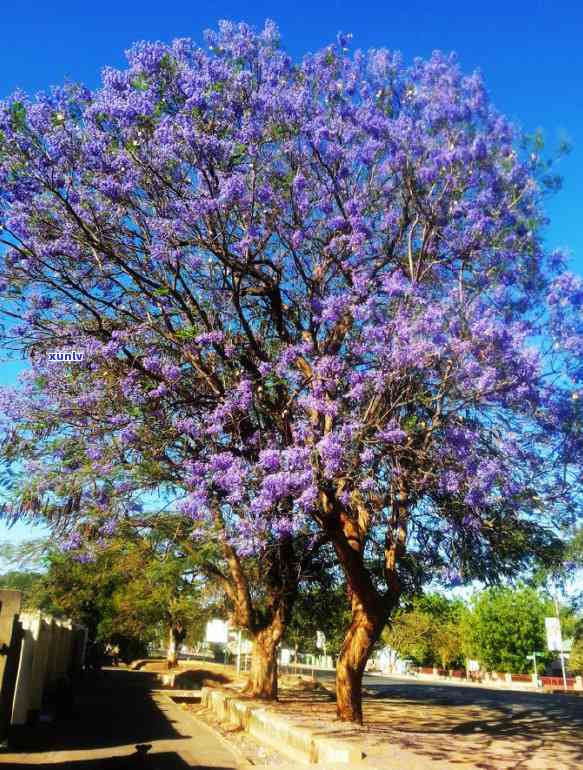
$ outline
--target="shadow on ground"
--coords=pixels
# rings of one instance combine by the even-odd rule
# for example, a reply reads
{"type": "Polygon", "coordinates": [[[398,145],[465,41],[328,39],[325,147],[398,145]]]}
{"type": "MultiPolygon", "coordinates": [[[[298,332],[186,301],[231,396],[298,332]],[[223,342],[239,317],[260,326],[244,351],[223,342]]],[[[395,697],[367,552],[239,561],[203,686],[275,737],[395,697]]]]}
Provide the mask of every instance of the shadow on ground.
{"type": "MultiPolygon", "coordinates": [[[[88,760],[69,761],[47,765],[50,770],[102,770],[232,770],[232,768],[220,768],[203,765],[191,765],[187,763],[175,752],[165,752],[153,754],[149,754],[144,746],[136,745],[136,753],[124,757],[104,758],[88,760]]],[[[13,764],[14,770],[29,770],[40,767],[38,764],[19,764],[13,764]]],[[[0,764],[3,762],[0,753],[0,764]]]]}
{"type": "Polygon", "coordinates": [[[346,725],[336,721],[335,705],[321,694],[292,693],[282,696],[279,710],[293,714],[296,721],[317,730],[319,721],[323,728],[318,734],[348,739],[364,746],[365,753],[388,766],[399,766],[399,759],[389,754],[393,748],[411,752],[424,768],[423,761],[434,761],[437,767],[452,766],[479,768],[483,770],[581,770],[583,766],[583,698],[523,692],[409,683],[378,684],[367,682],[364,706],[365,728],[346,725]]]}
{"type": "MultiPolygon", "coordinates": [[[[136,752],[125,757],[114,757],[106,758],[73,760],[47,765],[51,770],[66,770],[70,768],[74,770],[231,770],[231,768],[206,765],[190,765],[186,762],[174,751],[167,751],[156,754],[149,754],[150,745],[136,745],[136,752]]],[[[39,764],[13,764],[14,770],[28,770],[39,767],[39,764]]],[[[2,757],[0,753],[0,764],[2,764],[2,757]]]]}
{"type": "Polygon", "coordinates": [[[481,690],[477,688],[399,685],[380,688],[373,698],[368,699],[365,709],[367,732],[380,742],[390,740],[421,755],[436,760],[460,763],[466,762],[478,768],[552,768],[556,770],[581,767],[583,763],[583,699],[567,696],[510,691],[481,690]]]}
{"type": "Polygon", "coordinates": [[[204,686],[211,686],[219,684],[226,684],[231,682],[233,678],[215,671],[204,669],[197,669],[195,670],[187,670],[176,674],[174,687],[177,689],[199,689],[204,686]]]}
{"type": "MultiPolygon", "coordinates": [[[[174,739],[184,737],[173,727],[173,723],[159,709],[149,694],[150,690],[157,687],[158,681],[155,674],[114,669],[91,675],[78,686],[73,716],[48,723],[40,723],[32,727],[11,728],[9,751],[31,753],[51,751],[71,751],[100,749],[119,746],[144,745],[153,741],[174,739]]],[[[136,762],[141,761],[139,752],[136,752],[136,762]]],[[[131,767],[127,764],[120,767],[131,767]]]]}

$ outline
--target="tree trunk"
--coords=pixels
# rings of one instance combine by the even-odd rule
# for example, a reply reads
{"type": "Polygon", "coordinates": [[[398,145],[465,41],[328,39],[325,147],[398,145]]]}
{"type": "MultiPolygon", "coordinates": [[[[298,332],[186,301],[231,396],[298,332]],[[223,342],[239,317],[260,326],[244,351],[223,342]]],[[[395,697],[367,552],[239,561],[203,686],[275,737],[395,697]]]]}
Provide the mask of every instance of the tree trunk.
{"type": "Polygon", "coordinates": [[[370,512],[357,492],[352,493],[351,500],[354,516],[342,508],[338,499],[322,491],[320,498],[328,532],[331,536],[335,551],[346,578],[352,609],[351,625],[345,637],[336,668],[337,716],[340,721],[362,724],[362,679],[367,661],[393,609],[398,605],[401,589],[397,566],[405,551],[408,504],[405,481],[400,479],[394,498],[391,519],[387,528],[385,547],[385,578],[388,590],[382,596],[378,591],[371,572],[364,561],[363,555],[365,539],[370,525],[370,512]]]}
{"type": "Polygon", "coordinates": [[[362,680],[365,668],[373,648],[381,633],[389,613],[368,612],[354,595],[352,601],[352,621],[349,629],[345,637],[337,663],[336,676],[337,718],[341,721],[363,724],[362,699],[362,680]]]}
{"type": "Polygon", "coordinates": [[[267,628],[258,632],[253,641],[251,661],[251,668],[248,680],[244,690],[246,694],[254,698],[268,700],[276,700],[278,693],[277,660],[277,649],[281,634],[281,630],[273,624],[267,628]]]}
{"type": "Polygon", "coordinates": [[[169,635],[167,651],[167,665],[168,669],[175,668],[178,664],[178,658],[179,644],[183,641],[185,634],[181,625],[171,624],[169,631],[169,635]]]}

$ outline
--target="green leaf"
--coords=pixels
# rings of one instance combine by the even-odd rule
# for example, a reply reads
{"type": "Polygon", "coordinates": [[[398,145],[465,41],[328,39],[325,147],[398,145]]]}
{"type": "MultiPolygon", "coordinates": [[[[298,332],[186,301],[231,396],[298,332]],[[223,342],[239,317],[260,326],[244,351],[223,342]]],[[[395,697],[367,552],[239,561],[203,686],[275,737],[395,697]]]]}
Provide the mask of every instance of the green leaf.
{"type": "Polygon", "coordinates": [[[193,327],[184,327],[176,331],[176,335],[179,339],[187,341],[195,338],[199,330],[193,327]]]}
{"type": "Polygon", "coordinates": [[[146,77],[141,73],[131,81],[131,86],[138,90],[143,91],[147,90],[149,85],[146,77]]]}
{"type": "Polygon", "coordinates": [[[278,124],[273,126],[271,131],[273,139],[277,140],[286,138],[289,134],[289,128],[284,124],[278,124]]]}
{"type": "Polygon", "coordinates": [[[19,101],[16,101],[11,105],[10,112],[12,120],[12,124],[15,129],[23,129],[26,125],[26,111],[25,107],[23,103],[19,101]]]}
{"type": "Polygon", "coordinates": [[[230,160],[234,160],[238,158],[243,157],[246,153],[246,145],[241,143],[237,143],[234,147],[234,152],[230,160]]]}

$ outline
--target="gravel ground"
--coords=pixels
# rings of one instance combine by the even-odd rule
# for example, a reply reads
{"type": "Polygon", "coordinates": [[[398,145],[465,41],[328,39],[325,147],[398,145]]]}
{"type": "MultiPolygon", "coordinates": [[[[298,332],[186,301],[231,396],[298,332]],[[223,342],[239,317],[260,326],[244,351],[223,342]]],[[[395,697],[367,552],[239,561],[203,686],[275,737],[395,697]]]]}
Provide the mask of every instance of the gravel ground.
{"type": "Polygon", "coordinates": [[[281,768],[290,762],[284,755],[262,744],[241,729],[226,725],[217,720],[213,714],[198,704],[184,704],[184,707],[199,719],[214,729],[241,755],[246,759],[250,766],[273,768],[281,768]]]}

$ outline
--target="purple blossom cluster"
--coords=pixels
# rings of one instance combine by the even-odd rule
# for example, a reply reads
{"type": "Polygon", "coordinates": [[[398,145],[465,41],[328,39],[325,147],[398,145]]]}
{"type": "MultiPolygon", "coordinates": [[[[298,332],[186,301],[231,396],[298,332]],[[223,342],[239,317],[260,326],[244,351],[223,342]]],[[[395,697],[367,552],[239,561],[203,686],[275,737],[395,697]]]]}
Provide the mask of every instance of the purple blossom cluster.
{"type": "Polygon", "coordinates": [[[73,84],[33,98],[19,92],[0,104],[0,292],[18,291],[19,318],[1,333],[7,344],[42,353],[50,346],[76,344],[87,353],[74,375],[35,359],[21,391],[1,393],[2,431],[44,436],[38,425],[61,436],[79,462],[66,462],[44,438],[32,452],[46,495],[89,489],[86,460],[95,474],[110,477],[120,499],[164,484],[182,497],[179,510],[202,525],[225,513],[227,531],[241,547],[287,537],[324,521],[323,496],[332,496],[353,520],[356,490],[374,520],[390,530],[396,490],[408,489],[410,540],[443,552],[441,522],[485,559],[496,546],[484,519],[505,523],[505,532],[533,518],[535,497],[548,503],[536,508],[540,522],[556,530],[581,491],[579,467],[583,456],[578,400],[583,391],[583,281],[564,271],[563,256],[545,253],[539,229],[545,224],[536,162],[520,154],[517,131],[491,105],[479,75],[465,75],[453,58],[437,53],[406,66],[399,53],[348,51],[348,36],[296,63],[284,52],[272,22],[257,34],[247,25],[224,22],[201,49],[189,40],[138,44],[129,51],[126,69],[104,69],[102,85],[93,91],[73,84]]]}

